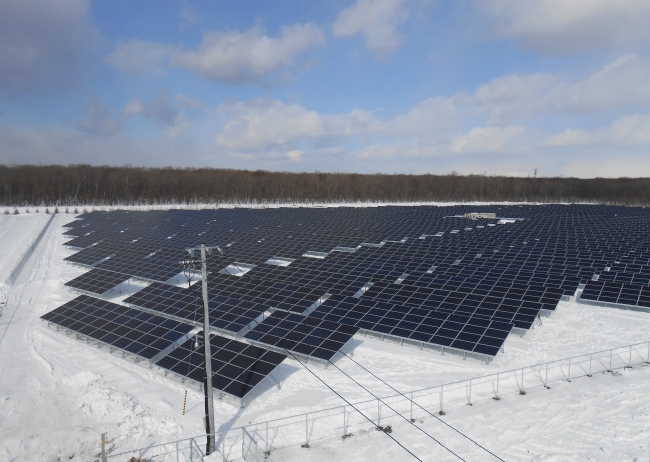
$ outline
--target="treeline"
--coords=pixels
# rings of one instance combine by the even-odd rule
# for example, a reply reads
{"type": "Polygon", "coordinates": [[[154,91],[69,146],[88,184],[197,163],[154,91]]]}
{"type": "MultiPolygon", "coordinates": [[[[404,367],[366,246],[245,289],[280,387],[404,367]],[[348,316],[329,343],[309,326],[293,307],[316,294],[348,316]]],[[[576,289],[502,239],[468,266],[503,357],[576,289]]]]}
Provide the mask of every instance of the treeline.
{"type": "Polygon", "coordinates": [[[241,203],[384,202],[429,201],[479,201],[590,202],[633,205],[647,205],[650,201],[650,178],[585,179],[569,178],[530,178],[472,175],[406,175],[326,173],[297,173],[217,169],[142,168],[80,165],[62,166],[55,165],[39,166],[28,165],[0,166],[0,201],[2,206],[134,205],[143,204],[241,203]]]}

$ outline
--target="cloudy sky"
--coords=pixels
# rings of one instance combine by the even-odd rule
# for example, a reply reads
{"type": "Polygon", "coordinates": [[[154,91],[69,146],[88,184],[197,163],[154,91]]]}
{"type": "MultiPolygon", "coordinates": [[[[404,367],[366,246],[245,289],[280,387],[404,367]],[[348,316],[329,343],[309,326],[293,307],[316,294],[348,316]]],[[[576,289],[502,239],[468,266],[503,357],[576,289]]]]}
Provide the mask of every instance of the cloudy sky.
{"type": "Polygon", "coordinates": [[[650,2],[646,0],[285,0],[266,1],[122,0],[3,0],[0,4],[0,163],[79,163],[145,166],[196,166],[295,171],[339,171],[401,173],[481,173],[531,176],[536,167],[540,176],[650,176],[650,2]]]}

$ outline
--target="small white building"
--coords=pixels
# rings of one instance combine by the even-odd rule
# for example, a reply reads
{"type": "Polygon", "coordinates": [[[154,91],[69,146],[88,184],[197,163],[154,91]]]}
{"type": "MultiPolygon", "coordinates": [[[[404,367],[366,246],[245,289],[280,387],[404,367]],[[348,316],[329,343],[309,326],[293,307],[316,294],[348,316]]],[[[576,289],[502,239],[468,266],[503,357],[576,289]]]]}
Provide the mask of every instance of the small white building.
{"type": "Polygon", "coordinates": [[[465,217],[475,219],[479,218],[488,219],[493,219],[497,218],[495,213],[478,212],[475,212],[471,213],[465,213],[465,217]]]}

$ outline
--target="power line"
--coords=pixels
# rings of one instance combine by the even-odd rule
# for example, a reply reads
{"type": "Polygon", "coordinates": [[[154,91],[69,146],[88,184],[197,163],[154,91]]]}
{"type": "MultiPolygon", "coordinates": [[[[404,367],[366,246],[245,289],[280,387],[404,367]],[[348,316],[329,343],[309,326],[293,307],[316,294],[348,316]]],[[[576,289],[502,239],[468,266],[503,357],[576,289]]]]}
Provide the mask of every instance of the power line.
{"type": "MultiPolygon", "coordinates": [[[[294,359],[297,361],[308,371],[329,389],[356,411],[361,415],[369,422],[376,427],[379,427],[371,419],[364,414],[351,403],[347,400],[340,394],[330,386],[296,357],[292,353],[285,349],[284,351],[294,359]]],[[[420,462],[424,462],[419,458],[387,432],[383,432],[403,449],[420,462]]]]}
{"type": "Polygon", "coordinates": [[[406,421],[411,425],[426,435],[450,453],[459,459],[465,462],[465,460],[457,454],[452,451],[431,435],[423,429],[419,427],[412,422],[383,401],[377,396],[363,386],[335,364],[330,361],[328,362],[331,364],[356,384],[362,388],[368,393],[391,410],[397,415],[406,421]]]}
{"type": "Polygon", "coordinates": [[[445,425],[461,435],[502,462],[506,462],[498,456],[487,449],[471,438],[452,426],[411,399],[392,386],[360,364],[350,356],[342,354],[347,358],[356,364],[377,379],[396,392],[400,395],[408,400],[419,408],[445,425]]]}

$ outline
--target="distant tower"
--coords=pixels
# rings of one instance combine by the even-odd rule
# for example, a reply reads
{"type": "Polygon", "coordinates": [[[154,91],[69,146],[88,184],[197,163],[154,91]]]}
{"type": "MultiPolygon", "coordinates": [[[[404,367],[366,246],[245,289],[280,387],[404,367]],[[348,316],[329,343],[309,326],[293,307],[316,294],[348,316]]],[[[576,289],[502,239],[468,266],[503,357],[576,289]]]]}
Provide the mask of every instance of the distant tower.
{"type": "Polygon", "coordinates": [[[537,168],[535,168],[534,171],[534,178],[536,178],[537,174],[537,168]]]}

